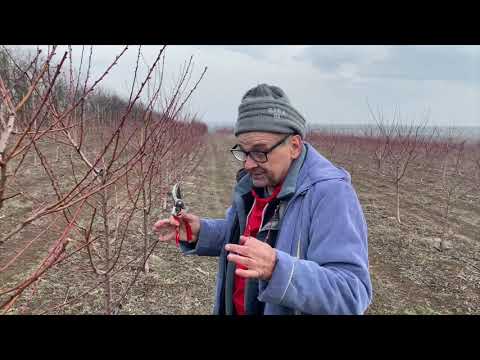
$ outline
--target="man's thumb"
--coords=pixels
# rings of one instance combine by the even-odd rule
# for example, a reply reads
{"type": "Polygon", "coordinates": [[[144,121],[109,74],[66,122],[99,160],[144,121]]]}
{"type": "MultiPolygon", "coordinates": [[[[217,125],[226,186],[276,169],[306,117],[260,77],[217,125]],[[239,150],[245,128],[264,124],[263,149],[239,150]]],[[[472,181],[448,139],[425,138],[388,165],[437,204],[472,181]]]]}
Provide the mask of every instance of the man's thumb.
{"type": "Polygon", "coordinates": [[[179,218],[180,218],[188,222],[190,222],[194,219],[194,215],[187,213],[183,211],[179,214],[179,218]]]}

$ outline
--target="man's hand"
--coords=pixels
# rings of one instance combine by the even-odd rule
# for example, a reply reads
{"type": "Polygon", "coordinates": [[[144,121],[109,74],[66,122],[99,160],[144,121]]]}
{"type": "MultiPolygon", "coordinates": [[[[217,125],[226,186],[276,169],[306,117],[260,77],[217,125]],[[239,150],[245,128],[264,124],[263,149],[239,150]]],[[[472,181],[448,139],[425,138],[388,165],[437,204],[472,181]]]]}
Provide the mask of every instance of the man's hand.
{"type": "Polygon", "coordinates": [[[236,275],[246,278],[256,278],[264,280],[268,280],[271,278],[276,262],[276,252],[270,245],[252,237],[240,236],[240,245],[232,244],[226,244],[225,249],[231,253],[227,257],[228,261],[233,262],[238,265],[242,265],[248,269],[236,268],[236,275]]]}
{"type": "MultiPolygon", "coordinates": [[[[153,228],[155,232],[159,233],[159,241],[175,241],[176,230],[180,225],[180,239],[187,239],[185,225],[183,221],[179,222],[172,216],[167,219],[162,219],[158,221],[154,224],[153,228]]],[[[200,218],[197,216],[192,214],[186,213],[182,211],[178,217],[183,220],[188,222],[192,230],[192,243],[197,241],[200,228],[200,218]]]]}

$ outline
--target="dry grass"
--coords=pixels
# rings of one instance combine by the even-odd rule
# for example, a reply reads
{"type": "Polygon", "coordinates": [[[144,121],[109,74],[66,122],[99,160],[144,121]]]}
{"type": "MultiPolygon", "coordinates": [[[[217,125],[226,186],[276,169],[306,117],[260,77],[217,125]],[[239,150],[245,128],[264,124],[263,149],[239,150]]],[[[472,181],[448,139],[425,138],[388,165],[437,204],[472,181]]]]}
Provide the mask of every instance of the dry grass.
{"type": "MultiPolygon", "coordinates": [[[[377,178],[366,169],[359,166],[354,173],[353,180],[366,216],[369,228],[369,257],[374,290],[374,300],[367,314],[480,314],[480,223],[479,195],[471,194],[460,201],[453,213],[452,249],[440,251],[428,240],[441,235],[441,215],[438,208],[439,198],[438,190],[433,186],[425,186],[421,192],[417,180],[406,181],[402,201],[402,225],[394,220],[393,186],[377,178]]],[[[153,252],[150,273],[146,276],[142,273],[123,303],[120,314],[210,314],[213,306],[217,258],[182,256],[174,244],[159,243],[153,252]]],[[[211,135],[207,152],[195,175],[184,181],[184,195],[191,212],[207,217],[222,218],[231,200],[231,192],[238,167],[227,151],[234,141],[231,137],[211,135]]],[[[85,270],[89,262],[84,251],[50,270],[38,283],[36,287],[28,289],[10,313],[39,313],[53,306],[67,302],[97,284],[100,278],[85,270]]],[[[2,288],[23,278],[35,268],[51,240],[46,233],[12,270],[0,274],[2,288]]],[[[73,314],[97,314],[103,312],[103,290],[99,288],[80,300],[48,313],[73,314]]],[[[140,219],[136,219],[129,231],[128,239],[122,261],[124,263],[141,253],[140,219]]],[[[31,205],[18,199],[0,212],[1,232],[8,231],[10,219],[20,216],[31,209],[31,205]]],[[[136,262],[114,276],[114,293],[121,293],[135,273],[136,262]]],[[[42,169],[30,167],[24,177],[25,184],[30,184],[32,193],[41,193],[45,185],[39,181],[42,169]]],[[[35,233],[33,227],[31,232],[23,232],[12,245],[2,248],[0,264],[35,233]]],[[[169,208],[164,209],[160,203],[152,212],[152,225],[156,218],[168,216],[169,208]]],[[[156,236],[150,234],[151,242],[156,236]]]]}

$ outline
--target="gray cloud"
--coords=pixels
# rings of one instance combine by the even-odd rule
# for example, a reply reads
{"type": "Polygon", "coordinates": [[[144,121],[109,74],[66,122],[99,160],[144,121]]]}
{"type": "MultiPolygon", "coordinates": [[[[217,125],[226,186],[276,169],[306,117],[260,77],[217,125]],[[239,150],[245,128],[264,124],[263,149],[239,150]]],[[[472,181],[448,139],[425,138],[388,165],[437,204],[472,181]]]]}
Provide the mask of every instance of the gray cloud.
{"type": "Polygon", "coordinates": [[[256,45],[258,46],[249,46],[235,45],[231,45],[229,46],[223,46],[223,48],[230,51],[239,53],[250,56],[251,57],[258,60],[266,59],[268,57],[269,51],[275,48],[275,46],[264,45],[262,46],[256,45]]]}
{"type": "Polygon", "coordinates": [[[398,78],[410,80],[448,80],[480,83],[480,46],[375,46],[370,47],[362,46],[328,47],[313,46],[306,49],[297,58],[301,60],[310,62],[320,70],[327,72],[337,72],[342,66],[349,65],[356,67],[356,76],[370,78],[398,78]]]}
{"type": "MultiPolygon", "coordinates": [[[[198,78],[204,66],[208,66],[208,72],[189,101],[189,109],[202,115],[202,119],[210,125],[217,124],[232,125],[236,118],[240,99],[249,88],[263,82],[277,85],[283,88],[295,106],[312,123],[356,124],[371,121],[365,99],[375,108],[379,105],[387,113],[398,105],[404,113],[413,116],[420,114],[427,108],[431,109],[431,123],[439,125],[480,125],[480,95],[479,66],[480,46],[255,46],[170,46],[167,51],[163,94],[168,94],[186,60],[192,55],[196,64],[192,82],[198,78]]],[[[103,86],[127,96],[132,82],[137,51],[133,45],[102,82],[103,86]]],[[[96,79],[121,50],[121,46],[95,46],[94,51],[91,79],[96,79]]],[[[144,46],[142,51],[146,61],[152,63],[161,46],[144,46]]],[[[75,63],[79,61],[80,47],[74,47],[75,63]]],[[[142,61],[140,72],[143,77],[146,72],[146,66],[142,61]]]]}

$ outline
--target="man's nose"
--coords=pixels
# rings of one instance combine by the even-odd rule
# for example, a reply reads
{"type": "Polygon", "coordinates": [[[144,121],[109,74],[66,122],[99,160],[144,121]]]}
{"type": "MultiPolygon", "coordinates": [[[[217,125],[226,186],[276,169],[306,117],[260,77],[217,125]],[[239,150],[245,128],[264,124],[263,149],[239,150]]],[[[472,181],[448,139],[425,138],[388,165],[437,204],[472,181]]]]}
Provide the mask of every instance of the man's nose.
{"type": "Polygon", "coordinates": [[[244,163],[244,167],[246,171],[253,169],[257,167],[258,165],[255,161],[251,159],[249,155],[248,155],[244,163]]]}

